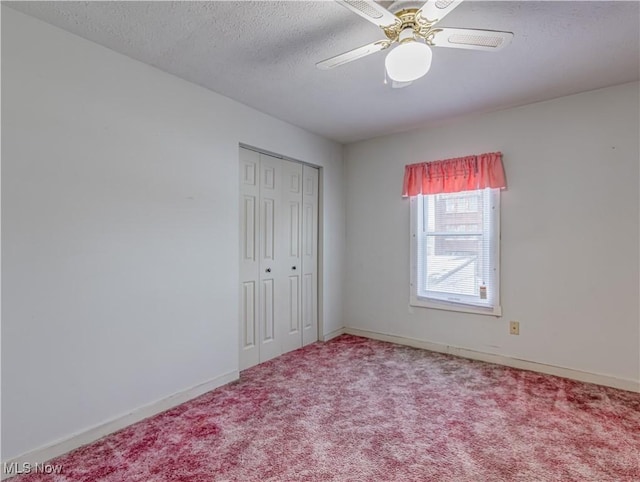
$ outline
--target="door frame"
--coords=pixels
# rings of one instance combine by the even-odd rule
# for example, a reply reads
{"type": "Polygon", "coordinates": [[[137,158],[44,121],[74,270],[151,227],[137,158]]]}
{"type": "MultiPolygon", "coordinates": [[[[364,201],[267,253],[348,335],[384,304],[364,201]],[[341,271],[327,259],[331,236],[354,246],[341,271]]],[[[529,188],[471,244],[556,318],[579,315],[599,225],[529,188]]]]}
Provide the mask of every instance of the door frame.
{"type": "MultiPolygon", "coordinates": [[[[318,246],[317,250],[318,254],[317,279],[317,314],[318,320],[317,327],[318,331],[317,335],[318,341],[324,341],[323,296],[324,264],[323,245],[324,223],[324,204],[323,202],[324,168],[321,166],[277,153],[240,142],[237,148],[242,148],[280,159],[297,163],[318,169],[318,246]]],[[[237,194],[235,198],[240,198],[237,194]]],[[[239,185],[238,187],[238,193],[239,195],[239,185]]]]}

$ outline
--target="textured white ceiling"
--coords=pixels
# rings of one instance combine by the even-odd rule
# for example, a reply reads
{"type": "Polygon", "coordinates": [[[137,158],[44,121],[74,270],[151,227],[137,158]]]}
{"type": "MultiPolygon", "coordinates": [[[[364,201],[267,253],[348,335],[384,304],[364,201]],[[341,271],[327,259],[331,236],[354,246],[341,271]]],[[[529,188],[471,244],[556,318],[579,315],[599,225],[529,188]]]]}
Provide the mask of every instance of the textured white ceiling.
{"type": "Polygon", "coordinates": [[[465,1],[442,22],[441,26],[514,31],[515,37],[511,45],[497,53],[435,48],[431,72],[406,89],[392,89],[383,84],[385,51],[328,71],[317,70],[315,62],[382,38],[380,29],[332,1],[180,2],[4,2],[9,6],[141,61],[208,88],[264,112],[327,137],[345,143],[436,122],[473,112],[484,112],[637,80],[640,72],[640,6],[639,2],[465,1]]]}

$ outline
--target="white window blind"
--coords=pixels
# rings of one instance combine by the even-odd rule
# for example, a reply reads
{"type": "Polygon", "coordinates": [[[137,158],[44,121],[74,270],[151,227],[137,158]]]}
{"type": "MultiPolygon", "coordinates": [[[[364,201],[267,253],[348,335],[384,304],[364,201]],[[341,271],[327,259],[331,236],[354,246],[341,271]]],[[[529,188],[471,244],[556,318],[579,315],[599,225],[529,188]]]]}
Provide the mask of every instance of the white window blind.
{"type": "Polygon", "coordinates": [[[411,198],[412,222],[412,250],[411,305],[500,315],[499,290],[499,209],[500,189],[488,189],[447,194],[419,195],[411,198]]]}

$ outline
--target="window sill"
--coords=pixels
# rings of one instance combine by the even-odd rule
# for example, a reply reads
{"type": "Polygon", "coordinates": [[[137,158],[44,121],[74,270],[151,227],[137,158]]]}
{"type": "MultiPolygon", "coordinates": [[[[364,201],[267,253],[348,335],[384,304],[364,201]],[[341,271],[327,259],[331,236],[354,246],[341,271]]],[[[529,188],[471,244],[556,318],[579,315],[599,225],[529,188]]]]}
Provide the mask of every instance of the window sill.
{"type": "Polygon", "coordinates": [[[459,312],[476,314],[494,316],[498,317],[502,315],[501,306],[489,307],[485,308],[483,307],[440,301],[431,300],[412,296],[410,300],[410,306],[441,310],[459,312]]]}

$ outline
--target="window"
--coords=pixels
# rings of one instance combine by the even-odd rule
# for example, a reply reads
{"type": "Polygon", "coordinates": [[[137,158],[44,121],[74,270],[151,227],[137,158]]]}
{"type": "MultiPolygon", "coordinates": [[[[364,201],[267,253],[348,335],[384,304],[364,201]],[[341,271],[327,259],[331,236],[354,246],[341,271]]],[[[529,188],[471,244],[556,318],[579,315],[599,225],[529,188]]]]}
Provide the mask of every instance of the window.
{"type": "Polygon", "coordinates": [[[501,312],[499,300],[499,213],[500,189],[487,189],[449,194],[418,195],[411,198],[411,305],[500,316],[501,312]]]}
{"type": "Polygon", "coordinates": [[[456,193],[455,195],[451,195],[444,200],[446,213],[478,212],[478,198],[474,196],[472,197],[464,195],[460,195],[460,193],[456,193]]]}

